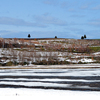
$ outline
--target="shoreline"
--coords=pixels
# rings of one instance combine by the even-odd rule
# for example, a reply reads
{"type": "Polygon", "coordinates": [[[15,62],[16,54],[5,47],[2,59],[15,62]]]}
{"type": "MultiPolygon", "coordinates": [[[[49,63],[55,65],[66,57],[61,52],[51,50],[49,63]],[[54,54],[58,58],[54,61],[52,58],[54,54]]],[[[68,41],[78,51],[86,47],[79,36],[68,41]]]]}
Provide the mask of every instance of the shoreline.
{"type": "Polygon", "coordinates": [[[100,68],[100,64],[70,64],[68,65],[31,65],[23,66],[19,65],[17,66],[0,66],[0,69],[89,69],[93,68],[91,69],[96,68],[100,68]]]}

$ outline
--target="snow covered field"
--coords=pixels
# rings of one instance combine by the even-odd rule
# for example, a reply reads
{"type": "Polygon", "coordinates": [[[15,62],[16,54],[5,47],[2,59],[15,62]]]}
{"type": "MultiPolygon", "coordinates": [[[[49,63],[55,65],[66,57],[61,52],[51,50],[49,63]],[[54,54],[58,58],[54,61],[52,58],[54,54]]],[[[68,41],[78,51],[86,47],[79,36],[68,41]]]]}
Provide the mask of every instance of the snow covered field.
{"type": "MultiPolygon", "coordinates": [[[[88,96],[89,97],[93,100],[93,98],[100,98],[100,69],[98,64],[98,68],[92,68],[93,66],[90,68],[86,67],[88,68],[82,69],[81,67],[77,69],[1,69],[0,72],[0,97],[3,96],[7,96],[14,97],[14,99],[20,97],[31,97],[37,99],[35,100],[41,99],[50,100],[56,98],[59,100],[63,99],[64,100],[69,99],[73,99],[77,100],[75,98],[84,100],[82,99],[84,98],[85,100],[88,96]]],[[[95,65],[94,67],[96,67],[95,65]]]]}
{"type": "Polygon", "coordinates": [[[33,89],[14,89],[10,88],[12,89],[6,88],[8,89],[0,89],[0,96],[2,99],[3,100],[8,100],[6,99],[11,100],[24,100],[22,99],[26,100],[30,99],[31,100],[55,100],[53,99],[60,100],[88,100],[86,99],[92,100],[97,99],[95,100],[100,100],[100,93],[98,92],[88,92],[84,91],[86,92],[81,91],[83,92],[77,91],[70,91],[54,90],[44,90],[38,89],[40,90],[35,89],[31,90],[33,89]]]}

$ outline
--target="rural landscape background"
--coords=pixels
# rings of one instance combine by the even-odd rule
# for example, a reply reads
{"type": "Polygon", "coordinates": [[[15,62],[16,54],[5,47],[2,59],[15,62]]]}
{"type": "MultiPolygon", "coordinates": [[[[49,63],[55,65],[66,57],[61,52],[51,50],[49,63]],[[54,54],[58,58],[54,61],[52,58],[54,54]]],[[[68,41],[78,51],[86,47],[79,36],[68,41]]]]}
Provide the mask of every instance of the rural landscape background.
{"type": "Polygon", "coordinates": [[[13,96],[15,97],[28,96],[28,100],[30,97],[38,99],[56,99],[60,100],[73,99],[87,99],[89,96],[89,99],[93,99],[97,97],[100,98],[100,27],[100,0],[0,0],[0,96],[13,96]]]}

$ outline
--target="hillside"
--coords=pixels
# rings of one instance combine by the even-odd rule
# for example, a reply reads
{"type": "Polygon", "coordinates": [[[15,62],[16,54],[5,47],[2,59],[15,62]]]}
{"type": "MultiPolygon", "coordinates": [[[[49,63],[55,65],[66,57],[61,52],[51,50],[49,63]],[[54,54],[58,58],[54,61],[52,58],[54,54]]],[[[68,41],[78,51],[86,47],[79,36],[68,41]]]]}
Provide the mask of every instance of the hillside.
{"type": "Polygon", "coordinates": [[[3,66],[20,65],[36,64],[43,65],[48,65],[65,64],[79,64],[96,63],[100,63],[99,58],[100,60],[100,40],[89,40],[71,39],[64,39],[62,38],[58,39],[53,38],[31,39],[27,39],[9,38],[10,39],[6,38],[6,39],[1,38],[0,41],[0,65],[3,66]]]}

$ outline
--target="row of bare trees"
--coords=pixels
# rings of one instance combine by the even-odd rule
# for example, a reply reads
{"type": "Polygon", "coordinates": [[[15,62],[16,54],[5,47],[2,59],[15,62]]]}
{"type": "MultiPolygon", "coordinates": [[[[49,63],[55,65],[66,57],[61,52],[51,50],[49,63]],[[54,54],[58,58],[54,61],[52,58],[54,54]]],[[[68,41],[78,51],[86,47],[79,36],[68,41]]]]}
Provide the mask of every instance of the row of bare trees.
{"type": "Polygon", "coordinates": [[[29,63],[36,63],[37,64],[43,62],[43,63],[47,62],[52,63],[53,61],[57,61],[58,59],[58,53],[56,52],[43,52],[43,53],[35,51],[30,51],[32,52],[25,51],[11,50],[10,53],[11,51],[9,58],[12,58],[10,59],[13,63],[16,62],[20,64],[29,63]]]}

